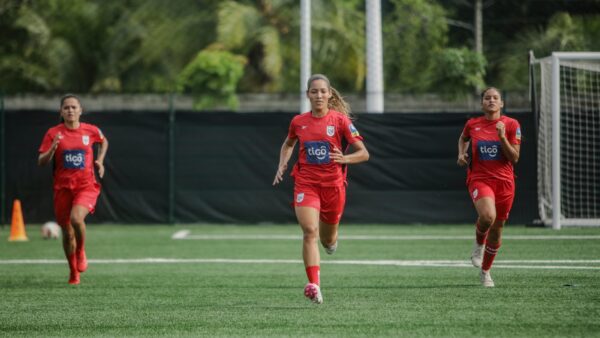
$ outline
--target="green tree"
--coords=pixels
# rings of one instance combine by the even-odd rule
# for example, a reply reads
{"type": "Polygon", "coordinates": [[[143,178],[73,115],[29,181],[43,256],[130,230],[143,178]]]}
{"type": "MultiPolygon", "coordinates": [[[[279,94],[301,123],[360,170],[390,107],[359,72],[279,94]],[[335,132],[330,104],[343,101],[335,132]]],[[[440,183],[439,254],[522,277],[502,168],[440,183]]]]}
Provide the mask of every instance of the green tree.
{"type": "Polygon", "coordinates": [[[216,42],[222,45],[225,49],[237,54],[244,55],[248,60],[240,86],[243,91],[252,91],[263,92],[276,91],[281,88],[282,82],[281,72],[284,63],[282,55],[282,36],[289,34],[293,8],[297,8],[292,0],[271,1],[267,0],[251,1],[234,1],[228,0],[220,3],[218,10],[218,21],[216,42]]]}
{"type": "MultiPolygon", "coordinates": [[[[240,86],[240,91],[251,92],[294,92],[298,91],[300,62],[299,57],[300,19],[298,1],[284,0],[230,1],[220,2],[218,14],[217,42],[233,53],[246,56],[248,60],[240,86]]],[[[325,73],[340,90],[361,90],[365,76],[364,53],[364,3],[358,0],[340,1],[316,0],[311,3],[312,43],[312,71],[325,73]]]]}
{"type": "Polygon", "coordinates": [[[312,67],[313,73],[324,73],[330,78],[335,87],[343,91],[359,91],[363,89],[366,73],[365,38],[365,2],[361,0],[343,1],[316,0],[312,2],[312,67]]]}
{"type": "Polygon", "coordinates": [[[200,110],[207,108],[213,108],[220,104],[226,103],[232,110],[238,108],[239,104],[237,97],[235,94],[238,83],[243,74],[243,71],[246,60],[244,57],[234,55],[226,51],[210,50],[204,50],[199,53],[183,70],[179,76],[178,85],[179,92],[194,94],[194,108],[200,110]]]}
{"type": "Polygon", "coordinates": [[[49,66],[51,62],[50,56],[44,52],[51,52],[53,44],[50,29],[44,19],[30,7],[28,2],[5,1],[0,8],[0,33],[2,38],[0,44],[0,90],[7,93],[15,93],[32,90],[36,91],[52,89],[56,81],[52,76],[49,66]]]}
{"type": "Polygon", "coordinates": [[[525,32],[515,41],[508,44],[506,53],[500,64],[500,72],[498,78],[498,86],[506,90],[526,90],[528,86],[528,65],[527,57],[529,50],[533,50],[536,57],[543,57],[548,56],[554,51],[587,51],[600,50],[600,15],[582,16],[572,16],[567,13],[561,12],[553,15],[545,29],[532,29],[525,32]]]}
{"type": "MultiPolygon", "coordinates": [[[[121,61],[119,56],[125,54],[121,52],[113,42],[114,26],[119,24],[130,13],[130,9],[123,3],[111,2],[107,4],[101,4],[97,1],[85,1],[52,0],[45,2],[41,2],[36,5],[39,11],[44,14],[52,30],[53,37],[61,41],[62,51],[56,52],[68,54],[67,64],[55,65],[57,74],[61,80],[58,90],[80,92],[118,92],[122,90],[122,83],[114,64],[121,61]]],[[[130,51],[135,49],[134,36],[129,35],[125,44],[130,47],[130,51]]]]}
{"type": "MultiPolygon", "coordinates": [[[[181,0],[168,2],[163,0],[138,0],[128,20],[132,22],[140,33],[140,39],[134,51],[126,52],[125,56],[130,55],[130,60],[126,67],[120,72],[123,83],[123,90],[129,92],[165,92],[175,90],[178,77],[181,71],[198,52],[212,43],[215,35],[217,18],[214,14],[217,9],[218,2],[210,0],[181,0]]],[[[116,36],[127,36],[127,26],[125,23],[116,30],[116,36]]],[[[121,38],[121,43],[126,44],[121,38]]]]}
{"type": "Polygon", "coordinates": [[[162,92],[176,90],[177,75],[194,55],[212,42],[216,19],[211,13],[216,7],[215,1],[206,0],[183,0],[172,2],[153,0],[104,1],[100,0],[73,1],[69,0],[27,1],[9,0],[0,5],[0,32],[4,38],[0,43],[0,77],[3,88],[9,92],[40,91],[106,92],[162,92]]]}
{"type": "Polygon", "coordinates": [[[450,97],[455,98],[470,94],[477,88],[482,88],[485,86],[484,79],[486,67],[486,61],[483,55],[467,48],[449,48],[441,52],[436,63],[437,85],[435,90],[450,97]]]}
{"type": "Polygon", "coordinates": [[[444,9],[435,2],[428,0],[389,0],[389,8],[383,16],[384,52],[385,85],[387,91],[413,93],[421,93],[433,89],[434,82],[437,76],[436,71],[436,63],[439,59],[439,55],[447,45],[447,27],[444,9]]]}

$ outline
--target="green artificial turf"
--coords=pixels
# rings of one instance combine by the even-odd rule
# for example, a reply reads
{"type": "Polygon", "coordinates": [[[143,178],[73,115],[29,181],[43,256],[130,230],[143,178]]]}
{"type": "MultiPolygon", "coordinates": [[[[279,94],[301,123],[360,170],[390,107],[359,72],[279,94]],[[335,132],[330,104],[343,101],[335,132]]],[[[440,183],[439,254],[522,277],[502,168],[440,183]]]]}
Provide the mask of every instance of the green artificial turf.
{"type": "Polygon", "coordinates": [[[0,336],[14,337],[153,336],[305,336],[370,337],[383,336],[500,337],[579,337],[600,336],[600,228],[573,228],[560,230],[507,226],[502,247],[492,270],[496,288],[484,288],[479,284],[478,270],[468,265],[474,229],[466,225],[419,226],[343,225],[338,250],[333,256],[322,253],[321,280],[324,303],[319,306],[311,303],[302,296],[306,278],[301,259],[301,234],[298,226],[240,226],[224,225],[144,226],[89,225],[86,246],[90,263],[78,286],[67,285],[68,271],[59,240],[42,240],[37,226],[27,226],[28,242],[7,242],[9,228],[0,231],[0,336]],[[403,266],[408,261],[448,261],[465,264],[457,266],[420,266],[418,262],[403,266]],[[175,240],[170,237],[179,230],[190,230],[190,239],[175,240]],[[247,238],[262,235],[298,236],[291,239],[247,238]],[[448,239],[421,238],[404,239],[400,236],[452,236],[448,239]],[[191,239],[195,236],[226,235],[229,239],[191,239]],[[597,236],[589,239],[562,239],[547,236],[597,236]],[[380,236],[376,239],[344,239],[344,236],[380,236]],[[509,236],[546,236],[542,239],[513,239],[509,236]]]}

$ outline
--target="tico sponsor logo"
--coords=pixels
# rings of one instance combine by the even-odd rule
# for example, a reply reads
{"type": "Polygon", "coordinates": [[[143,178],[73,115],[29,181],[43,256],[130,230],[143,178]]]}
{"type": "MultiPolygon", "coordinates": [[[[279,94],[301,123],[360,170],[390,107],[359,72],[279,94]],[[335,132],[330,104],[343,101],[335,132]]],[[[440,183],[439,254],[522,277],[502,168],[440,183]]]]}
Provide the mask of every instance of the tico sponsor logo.
{"type": "Polygon", "coordinates": [[[67,150],[63,152],[63,164],[66,169],[85,169],[85,154],[84,150],[67,150]]]}
{"type": "Polygon", "coordinates": [[[306,158],[308,163],[315,164],[326,164],[330,162],[329,154],[330,150],[329,142],[319,141],[311,141],[309,142],[304,142],[304,146],[306,151],[306,158]]]}
{"type": "Polygon", "coordinates": [[[479,141],[477,144],[477,148],[480,160],[499,160],[503,158],[501,151],[500,141],[479,141]]]}

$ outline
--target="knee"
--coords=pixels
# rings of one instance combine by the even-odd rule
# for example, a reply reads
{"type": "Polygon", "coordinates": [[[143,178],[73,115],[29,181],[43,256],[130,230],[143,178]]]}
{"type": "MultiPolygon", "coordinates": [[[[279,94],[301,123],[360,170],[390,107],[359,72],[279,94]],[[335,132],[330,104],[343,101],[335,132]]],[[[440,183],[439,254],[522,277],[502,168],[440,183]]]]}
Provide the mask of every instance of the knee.
{"type": "Polygon", "coordinates": [[[70,221],[72,225],[77,226],[81,226],[83,223],[84,225],[84,219],[82,216],[73,214],[70,217],[70,221]]]}
{"type": "Polygon", "coordinates": [[[479,216],[479,220],[480,224],[486,227],[490,227],[494,222],[496,217],[496,214],[493,212],[487,212],[480,215],[479,216]]]}
{"type": "Polygon", "coordinates": [[[309,228],[303,228],[303,239],[306,243],[306,241],[313,242],[311,241],[316,241],[318,237],[318,229],[316,228],[311,227],[309,228]]]}

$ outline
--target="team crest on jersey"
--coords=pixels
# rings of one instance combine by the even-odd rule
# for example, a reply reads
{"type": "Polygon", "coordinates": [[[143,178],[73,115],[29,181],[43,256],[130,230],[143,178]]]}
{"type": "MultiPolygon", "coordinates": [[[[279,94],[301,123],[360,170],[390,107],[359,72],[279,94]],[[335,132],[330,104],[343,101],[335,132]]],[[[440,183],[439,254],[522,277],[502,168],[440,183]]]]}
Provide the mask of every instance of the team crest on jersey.
{"type": "Polygon", "coordinates": [[[521,140],[521,131],[519,126],[516,130],[516,138],[517,140],[521,140]]]}
{"type": "Polygon", "coordinates": [[[352,123],[349,126],[350,134],[351,132],[352,137],[357,137],[359,136],[359,132],[358,131],[354,126],[352,123]]]}
{"type": "Polygon", "coordinates": [[[88,144],[89,146],[89,142],[90,140],[89,135],[84,135],[83,134],[82,139],[83,144],[87,146],[88,144]]]}
{"type": "Polygon", "coordinates": [[[327,126],[327,130],[326,131],[328,136],[334,136],[335,132],[335,127],[333,126],[327,126]]]}
{"type": "Polygon", "coordinates": [[[296,201],[297,203],[301,203],[303,201],[304,197],[304,193],[298,193],[296,197],[296,201]]]}

